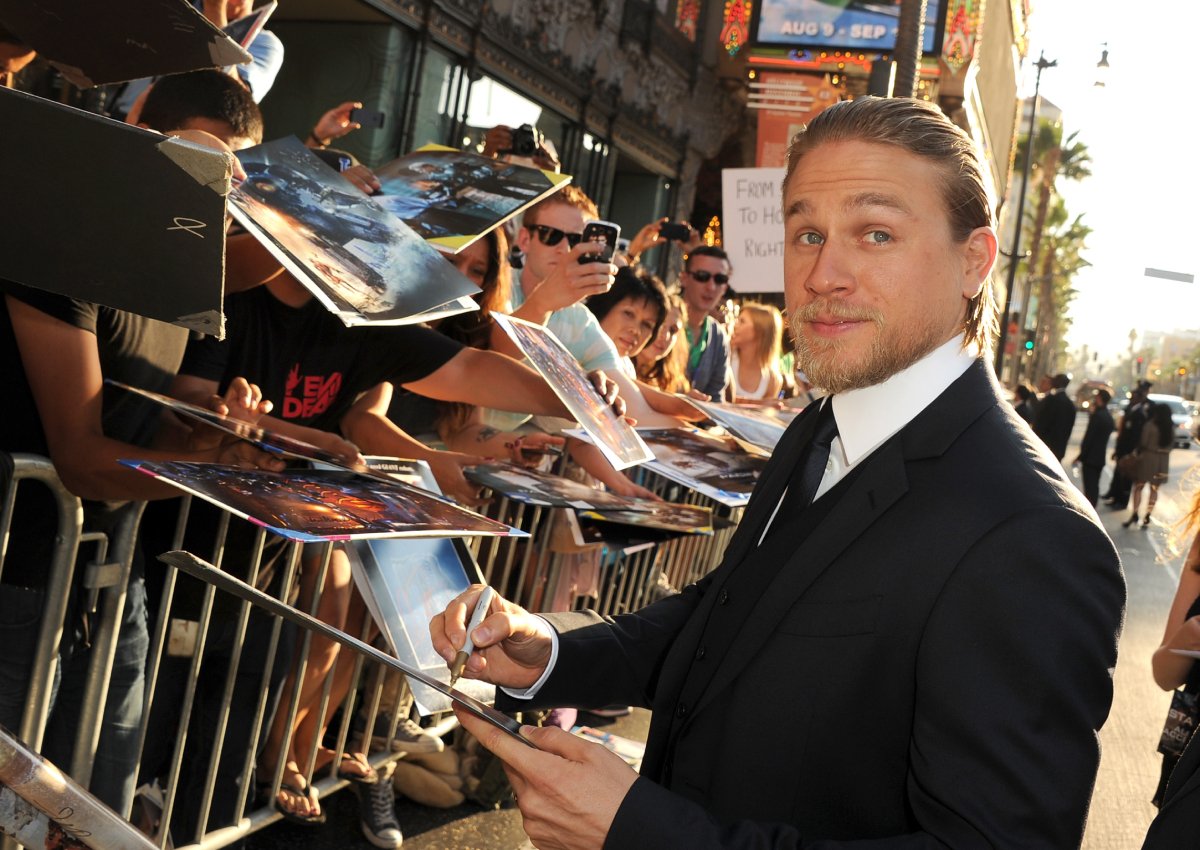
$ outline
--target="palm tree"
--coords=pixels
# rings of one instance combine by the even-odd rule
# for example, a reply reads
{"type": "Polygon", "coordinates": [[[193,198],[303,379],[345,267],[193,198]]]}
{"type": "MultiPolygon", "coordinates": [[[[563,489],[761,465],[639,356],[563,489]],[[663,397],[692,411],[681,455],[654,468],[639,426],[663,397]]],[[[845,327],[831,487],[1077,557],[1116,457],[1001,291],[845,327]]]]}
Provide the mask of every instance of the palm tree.
{"type": "Polygon", "coordinates": [[[1025,220],[1030,248],[1029,257],[1025,260],[1031,297],[1026,298],[1024,308],[1026,315],[1032,301],[1033,270],[1040,270],[1038,277],[1037,352],[1030,376],[1042,374],[1036,367],[1044,367],[1057,357],[1056,349],[1065,327],[1065,310],[1070,290],[1069,278],[1079,269],[1078,252],[1091,229],[1083,226],[1078,218],[1068,227],[1068,213],[1061,205],[1061,199],[1054,188],[1058,177],[1074,180],[1083,180],[1091,175],[1091,160],[1086,147],[1074,132],[1063,141],[1061,124],[1042,118],[1031,141],[1028,136],[1019,140],[1017,158],[1023,161],[1025,147],[1032,143],[1031,179],[1037,184],[1037,200],[1031,218],[1025,220]],[[1066,244],[1078,242],[1078,248],[1063,248],[1067,253],[1075,251],[1075,259],[1059,255],[1059,249],[1046,244],[1054,229],[1066,227],[1055,235],[1066,244]],[[1064,269],[1069,269],[1064,284],[1060,277],[1064,269]]]}

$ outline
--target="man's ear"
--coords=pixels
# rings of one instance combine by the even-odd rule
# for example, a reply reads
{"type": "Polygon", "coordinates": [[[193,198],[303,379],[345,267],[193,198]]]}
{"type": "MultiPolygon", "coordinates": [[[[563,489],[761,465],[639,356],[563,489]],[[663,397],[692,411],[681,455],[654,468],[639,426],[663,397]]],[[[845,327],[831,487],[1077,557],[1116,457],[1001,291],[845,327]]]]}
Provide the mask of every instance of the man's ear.
{"type": "Polygon", "coordinates": [[[992,270],[998,253],[998,241],[994,230],[990,227],[985,226],[974,229],[962,246],[963,268],[963,293],[966,298],[971,299],[978,295],[992,270]]]}
{"type": "Polygon", "coordinates": [[[527,253],[531,237],[529,229],[523,224],[517,230],[514,245],[523,253],[527,253]]]}

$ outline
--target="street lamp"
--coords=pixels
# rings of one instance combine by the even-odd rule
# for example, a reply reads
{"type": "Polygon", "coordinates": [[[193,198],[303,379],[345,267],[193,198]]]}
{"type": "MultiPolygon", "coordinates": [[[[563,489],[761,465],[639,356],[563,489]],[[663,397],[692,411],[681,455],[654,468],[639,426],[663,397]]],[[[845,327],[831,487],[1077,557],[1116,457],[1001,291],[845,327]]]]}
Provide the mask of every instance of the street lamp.
{"type": "Polygon", "coordinates": [[[1101,58],[1097,64],[1097,72],[1094,87],[1105,88],[1109,69],[1107,42],[1102,43],[1102,53],[1101,58]]]}
{"type": "MultiPolygon", "coordinates": [[[[1009,256],[1010,260],[1008,269],[1003,316],[995,365],[997,373],[1001,378],[1006,344],[1007,327],[1011,313],[1012,298],[1020,250],[1020,238],[1025,201],[1032,165],[1032,151],[1035,134],[1041,74],[1043,70],[1057,66],[1056,60],[1045,60],[1043,52],[1035,64],[1037,71],[1035,79],[1035,87],[1031,105],[1029,127],[1021,180],[1013,227],[1013,240],[1009,256]]],[[[1018,327],[1018,335],[1024,329],[1018,327]]],[[[1027,311],[1022,310],[1023,317],[1027,311]]]]}

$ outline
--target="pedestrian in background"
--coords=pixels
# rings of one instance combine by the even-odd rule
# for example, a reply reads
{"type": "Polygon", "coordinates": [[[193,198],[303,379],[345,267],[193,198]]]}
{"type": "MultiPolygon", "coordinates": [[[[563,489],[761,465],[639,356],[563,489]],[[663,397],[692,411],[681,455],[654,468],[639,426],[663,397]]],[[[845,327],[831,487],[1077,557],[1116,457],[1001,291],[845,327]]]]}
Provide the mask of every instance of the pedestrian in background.
{"type": "Polygon", "coordinates": [[[1050,389],[1038,404],[1033,425],[1034,432],[1043,440],[1057,458],[1062,461],[1066,453],[1076,416],[1076,407],[1066,392],[1071,377],[1064,373],[1059,373],[1050,380],[1050,389]]]}
{"type": "Polygon", "coordinates": [[[1114,429],[1114,422],[1107,406],[1111,399],[1111,393],[1104,389],[1098,389],[1094,394],[1088,424],[1080,444],[1079,452],[1074,462],[1082,466],[1083,491],[1090,504],[1095,507],[1099,500],[1099,480],[1107,459],[1107,443],[1114,429]]]}
{"type": "Polygon", "coordinates": [[[1142,380],[1131,393],[1128,404],[1119,424],[1113,454],[1114,465],[1112,481],[1108,492],[1104,497],[1114,510],[1123,510],[1128,504],[1132,480],[1120,471],[1120,462],[1122,458],[1135,452],[1139,446],[1142,430],[1150,414],[1150,404],[1147,397],[1152,384],[1142,380]]]}
{"type": "Polygon", "coordinates": [[[1159,487],[1168,480],[1169,455],[1174,443],[1174,425],[1169,407],[1165,404],[1153,404],[1151,410],[1150,417],[1142,429],[1137,453],[1137,461],[1131,493],[1132,511],[1130,516],[1122,526],[1128,528],[1137,522],[1142,489],[1148,487],[1146,511],[1141,524],[1143,528],[1149,525],[1152,512],[1156,504],[1159,487]]]}
{"type": "Polygon", "coordinates": [[[1020,417],[1032,426],[1034,421],[1037,403],[1038,399],[1035,390],[1027,384],[1022,383],[1016,386],[1015,393],[1017,401],[1013,408],[1020,417]]]}

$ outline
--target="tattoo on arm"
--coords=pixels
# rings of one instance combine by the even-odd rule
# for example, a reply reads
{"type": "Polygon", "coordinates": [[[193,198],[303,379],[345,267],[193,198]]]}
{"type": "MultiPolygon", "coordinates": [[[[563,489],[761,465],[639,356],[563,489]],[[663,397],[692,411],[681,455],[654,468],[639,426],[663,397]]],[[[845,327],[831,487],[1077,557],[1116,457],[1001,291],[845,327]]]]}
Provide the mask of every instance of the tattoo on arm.
{"type": "Polygon", "coordinates": [[[500,433],[499,429],[488,426],[482,426],[476,434],[475,440],[481,443],[490,439],[500,433]]]}

